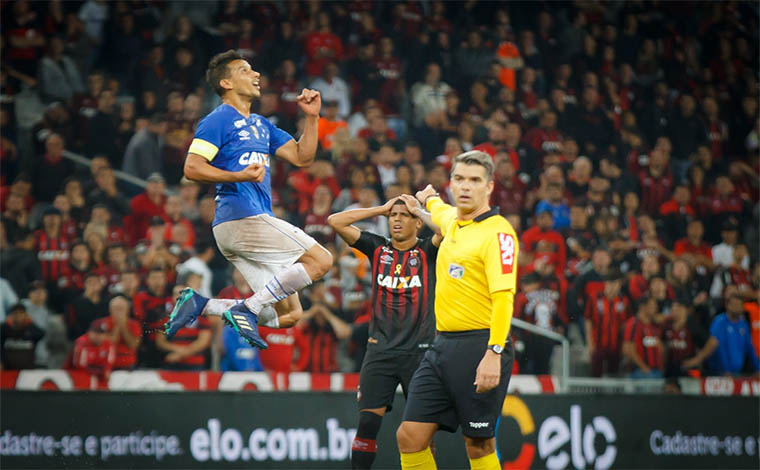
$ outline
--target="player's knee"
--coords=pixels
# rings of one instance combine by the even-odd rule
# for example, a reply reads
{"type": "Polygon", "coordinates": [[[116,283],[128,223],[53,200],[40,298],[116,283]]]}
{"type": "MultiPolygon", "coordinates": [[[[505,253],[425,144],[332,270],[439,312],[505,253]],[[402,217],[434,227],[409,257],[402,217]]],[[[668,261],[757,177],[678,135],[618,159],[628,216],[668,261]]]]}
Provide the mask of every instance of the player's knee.
{"type": "Polygon", "coordinates": [[[333,257],[330,251],[320,245],[317,245],[317,249],[313,250],[313,261],[312,265],[314,272],[314,280],[320,279],[328,273],[333,264],[333,257]]]}
{"type": "Polygon", "coordinates": [[[419,438],[414,434],[407,423],[402,422],[397,431],[396,436],[399,451],[403,453],[412,453],[421,451],[426,447],[425,443],[420,442],[419,438]]]}

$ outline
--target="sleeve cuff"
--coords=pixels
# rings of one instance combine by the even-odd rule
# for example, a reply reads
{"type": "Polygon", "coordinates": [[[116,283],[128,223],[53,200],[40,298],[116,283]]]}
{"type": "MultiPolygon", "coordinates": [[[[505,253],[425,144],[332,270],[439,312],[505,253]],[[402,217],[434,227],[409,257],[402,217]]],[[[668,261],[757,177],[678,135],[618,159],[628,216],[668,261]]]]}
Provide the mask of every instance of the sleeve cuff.
{"type": "Polygon", "coordinates": [[[188,151],[189,153],[193,153],[199,155],[203,157],[209,161],[213,160],[218,152],[218,147],[211,143],[201,139],[195,138],[192,142],[188,151]]]}
{"type": "Polygon", "coordinates": [[[440,196],[434,195],[436,196],[431,196],[427,199],[426,204],[426,208],[428,212],[432,212],[431,208],[431,204],[432,206],[435,200],[436,201],[442,202],[442,200],[440,196]]]}

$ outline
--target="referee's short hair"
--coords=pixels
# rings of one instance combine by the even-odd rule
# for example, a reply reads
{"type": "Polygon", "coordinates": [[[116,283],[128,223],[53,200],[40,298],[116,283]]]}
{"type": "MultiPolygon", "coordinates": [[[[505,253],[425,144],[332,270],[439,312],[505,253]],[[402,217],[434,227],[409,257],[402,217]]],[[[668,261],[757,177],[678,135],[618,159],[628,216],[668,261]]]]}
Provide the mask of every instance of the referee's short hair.
{"type": "Polygon", "coordinates": [[[458,163],[461,163],[471,165],[479,165],[485,168],[486,172],[487,181],[493,180],[494,168],[493,158],[488,154],[482,151],[472,150],[471,151],[465,152],[455,157],[452,166],[452,174],[458,163]]]}
{"type": "Polygon", "coordinates": [[[229,77],[230,73],[228,66],[229,63],[236,60],[245,60],[243,56],[234,50],[232,49],[214,56],[210,60],[206,74],[206,79],[209,84],[220,97],[227,91],[220,84],[221,80],[229,77]]]}

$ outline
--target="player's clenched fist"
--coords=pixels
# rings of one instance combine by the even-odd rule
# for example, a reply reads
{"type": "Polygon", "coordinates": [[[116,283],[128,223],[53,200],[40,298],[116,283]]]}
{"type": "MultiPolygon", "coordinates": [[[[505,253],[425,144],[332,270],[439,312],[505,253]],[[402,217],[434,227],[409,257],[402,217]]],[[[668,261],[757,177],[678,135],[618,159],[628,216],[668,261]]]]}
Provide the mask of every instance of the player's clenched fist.
{"type": "Polygon", "coordinates": [[[258,182],[256,183],[263,181],[266,173],[266,169],[264,165],[257,163],[253,163],[248,166],[240,172],[241,174],[241,181],[258,182]]]}
{"type": "Polygon", "coordinates": [[[297,102],[300,109],[308,116],[318,116],[321,108],[321,96],[318,91],[304,88],[297,98],[297,102]]]}

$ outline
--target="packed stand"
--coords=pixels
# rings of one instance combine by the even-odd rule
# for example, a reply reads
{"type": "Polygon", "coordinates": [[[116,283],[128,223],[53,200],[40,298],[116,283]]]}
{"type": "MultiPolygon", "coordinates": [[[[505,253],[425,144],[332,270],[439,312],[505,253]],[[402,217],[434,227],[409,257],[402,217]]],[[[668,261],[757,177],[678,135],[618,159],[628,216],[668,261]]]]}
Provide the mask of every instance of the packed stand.
{"type": "MultiPolygon", "coordinates": [[[[113,370],[139,368],[187,370],[358,371],[367,339],[370,283],[367,258],[338,239],[326,219],[331,212],[374,205],[431,184],[450,202],[447,183],[453,156],[473,148],[491,154],[497,167],[492,200],[521,236],[519,292],[515,299],[515,317],[568,336],[578,351],[573,373],[641,377],[757,373],[760,344],[758,225],[760,121],[758,117],[758,10],[749,2],[592,3],[388,2],[159,2],[137,1],[34,2],[2,2],[0,197],[2,208],[0,301],[2,368],[82,368],[104,378],[113,370]],[[169,341],[160,332],[180,288],[189,285],[207,297],[246,298],[252,291],[218,251],[211,234],[215,190],[181,178],[184,159],[198,121],[220,102],[203,79],[209,57],[226,49],[237,49],[262,75],[262,95],[256,111],[297,138],[303,125],[295,99],[304,86],[322,93],[318,160],[308,168],[293,168],[281,160],[272,160],[273,213],[299,226],[332,251],[337,261],[328,276],[302,296],[305,317],[294,329],[261,331],[271,349],[255,351],[215,317],[201,318],[169,341]],[[87,157],[89,166],[78,165],[63,155],[67,151],[87,157]],[[146,181],[143,188],[115,175],[118,170],[146,181]]],[[[513,328],[521,373],[551,373],[554,342],[513,328]]],[[[386,219],[363,220],[361,228],[388,235],[386,219]]]]}

